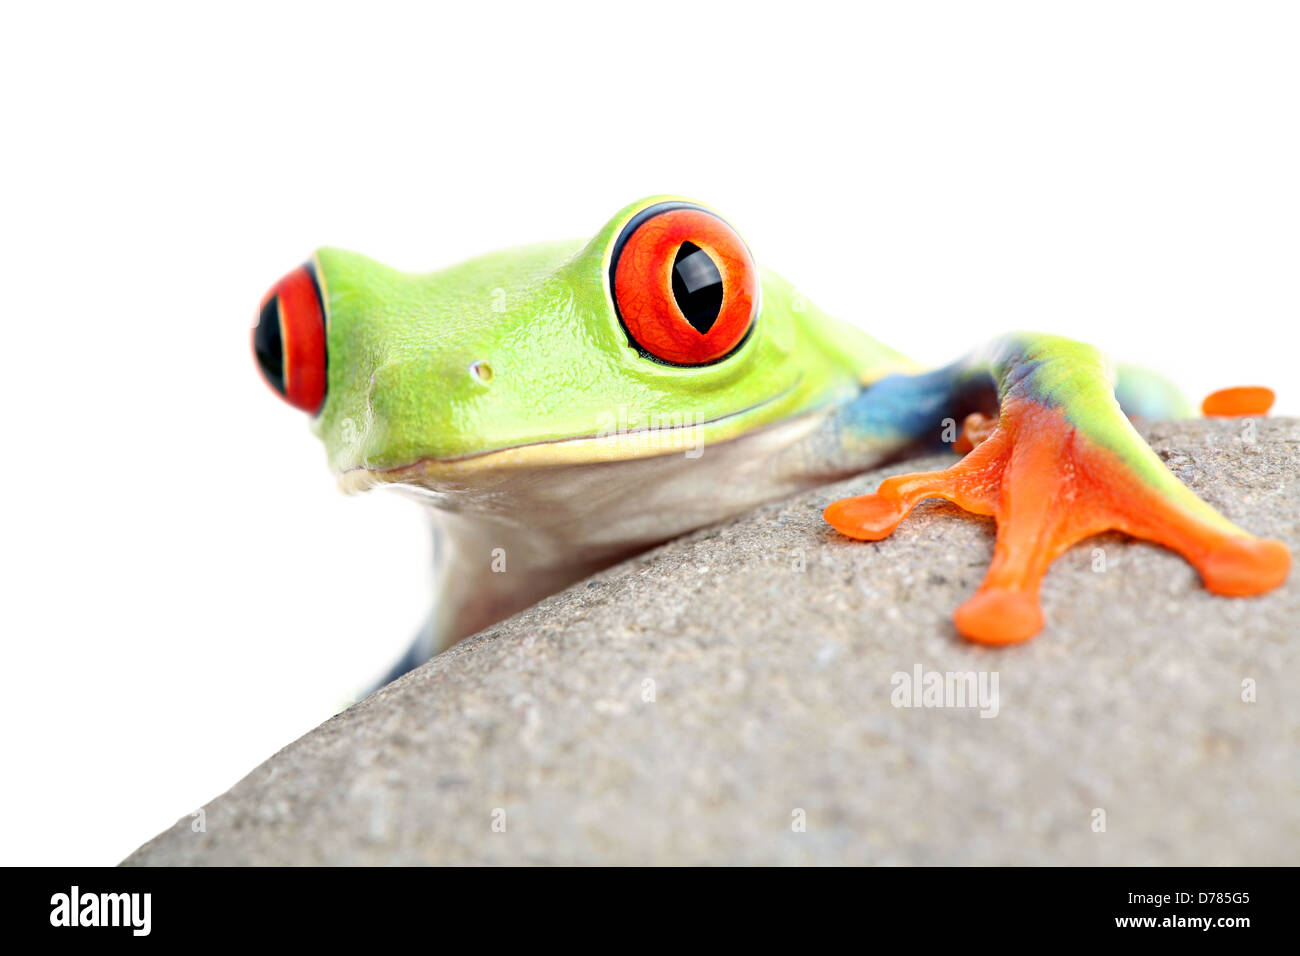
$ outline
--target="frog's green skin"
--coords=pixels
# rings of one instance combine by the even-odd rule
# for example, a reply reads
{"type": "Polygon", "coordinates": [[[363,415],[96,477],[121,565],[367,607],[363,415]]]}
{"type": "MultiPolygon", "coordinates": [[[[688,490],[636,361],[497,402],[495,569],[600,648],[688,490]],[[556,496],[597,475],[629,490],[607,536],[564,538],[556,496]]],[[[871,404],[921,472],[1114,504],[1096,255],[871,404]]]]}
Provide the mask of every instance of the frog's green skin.
{"type": "MultiPolygon", "coordinates": [[[[313,423],[343,488],[351,492],[389,483],[428,504],[437,527],[439,592],[432,621],[402,667],[413,666],[429,654],[629,554],[787,494],[868,469],[935,442],[970,410],[998,410],[996,351],[929,373],[853,326],[824,314],[780,276],[761,268],[760,310],[753,331],[735,353],[713,365],[686,369],[655,362],[631,346],[612,303],[608,277],[612,243],[630,218],[662,195],[626,206],[588,241],[549,243],[493,253],[431,274],[407,274],[352,253],[325,247],[313,256],[327,316],[328,382],[325,401],[313,423]]],[[[1078,402],[1078,427],[1132,458],[1144,477],[1195,499],[1154,459],[1118,411],[1078,402]]],[[[1049,368],[1068,377],[1074,369],[1109,395],[1114,376],[1090,349],[1057,339],[1021,335],[1002,341],[1001,355],[1037,347],[1059,357],[1049,368]]],[[[1184,412],[1180,397],[1161,380],[1134,372],[1121,377],[1119,391],[1130,410],[1160,417],[1184,412]]],[[[1046,382],[1069,412],[1074,384],[1046,382]]]]}

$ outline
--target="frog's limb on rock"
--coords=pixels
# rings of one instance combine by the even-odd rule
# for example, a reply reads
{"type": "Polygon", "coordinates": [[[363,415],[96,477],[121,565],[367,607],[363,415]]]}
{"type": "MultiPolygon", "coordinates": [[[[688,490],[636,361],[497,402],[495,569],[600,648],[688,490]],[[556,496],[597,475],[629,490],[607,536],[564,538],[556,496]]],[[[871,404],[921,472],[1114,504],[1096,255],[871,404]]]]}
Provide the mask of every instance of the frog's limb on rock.
{"type": "Polygon", "coordinates": [[[988,435],[957,464],[943,471],[902,475],[885,480],[875,494],[836,501],[825,510],[825,519],[845,536],[874,541],[888,536],[915,505],[926,498],[945,498],[974,513],[994,516],[998,529],[994,557],[983,584],[955,615],[957,630],[975,642],[998,644],[1025,641],[1043,628],[1038,596],[1040,582],[1051,562],[1074,543],[1107,530],[1119,530],[1175,549],[1197,568],[1208,590],[1233,597],[1257,594],[1279,586],[1290,571],[1290,552],[1281,542],[1256,538],[1228,521],[1194,495],[1163,464],[1130,425],[1113,394],[1108,366],[1096,350],[1054,336],[1015,337],[1000,343],[989,356],[988,371],[997,384],[1001,407],[996,425],[988,432],[989,418],[968,423],[967,435],[988,435]]]}

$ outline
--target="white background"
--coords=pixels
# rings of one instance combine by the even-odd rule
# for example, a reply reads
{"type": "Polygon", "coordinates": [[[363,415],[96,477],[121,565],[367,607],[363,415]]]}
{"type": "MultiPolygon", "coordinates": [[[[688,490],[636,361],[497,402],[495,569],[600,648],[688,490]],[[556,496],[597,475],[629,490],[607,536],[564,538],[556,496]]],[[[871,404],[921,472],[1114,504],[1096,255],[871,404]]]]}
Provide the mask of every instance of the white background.
{"type": "Polygon", "coordinates": [[[312,727],[391,662],[423,615],[430,553],[418,513],[398,497],[338,495],[304,416],[275,400],[253,371],[246,331],[262,292],[319,244],[344,245],[405,268],[428,269],[512,243],[590,235],[624,203],[658,191],[695,195],[725,212],[761,260],[797,282],[813,300],[925,362],[941,363],[1010,328],[1063,332],[1168,372],[1196,399],[1215,387],[1260,382],[1278,388],[1280,412],[1300,413],[1296,368],[1300,306],[1300,19],[1293,5],[1257,3],[908,3],[831,7],[803,1],[776,6],[649,3],[636,13],[604,5],[400,7],[376,3],[181,7],[112,4],[4,14],[0,29],[0,239],[4,441],[0,862],[108,864],[222,791],[279,747],[312,727]]]}

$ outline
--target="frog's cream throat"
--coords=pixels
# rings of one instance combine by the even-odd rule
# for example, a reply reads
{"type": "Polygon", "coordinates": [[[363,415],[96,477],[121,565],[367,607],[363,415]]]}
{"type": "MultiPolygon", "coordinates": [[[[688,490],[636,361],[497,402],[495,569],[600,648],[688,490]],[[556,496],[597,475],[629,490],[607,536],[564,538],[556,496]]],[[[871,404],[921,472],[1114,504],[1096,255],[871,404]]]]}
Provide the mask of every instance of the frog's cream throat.
{"type": "MultiPolygon", "coordinates": [[[[847,475],[831,468],[817,453],[835,419],[831,409],[825,408],[705,446],[697,458],[680,453],[556,464],[528,464],[516,460],[509,465],[450,475],[413,474],[391,486],[428,506],[436,529],[436,583],[441,596],[426,637],[433,653],[611,564],[700,527],[719,522],[761,504],[847,475]]],[[[882,444],[875,449],[882,458],[897,448],[882,444]]]]}

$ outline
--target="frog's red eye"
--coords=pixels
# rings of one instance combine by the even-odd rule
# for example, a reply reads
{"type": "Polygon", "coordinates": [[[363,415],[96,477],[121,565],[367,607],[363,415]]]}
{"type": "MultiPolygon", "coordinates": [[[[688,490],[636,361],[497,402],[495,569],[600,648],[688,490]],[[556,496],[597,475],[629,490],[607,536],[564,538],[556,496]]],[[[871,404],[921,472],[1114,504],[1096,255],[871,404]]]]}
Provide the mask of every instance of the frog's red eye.
{"type": "Polygon", "coordinates": [[[254,353],[264,378],[271,387],[291,405],[313,414],[320,410],[325,397],[327,368],[325,314],[320,289],[313,264],[308,263],[294,270],[278,282],[264,298],[252,336],[254,353]]]}
{"type": "Polygon", "coordinates": [[[617,313],[632,343],[645,354],[664,363],[685,366],[707,365],[725,358],[741,344],[752,327],[758,307],[757,270],[745,244],[729,225],[711,212],[689,203],[669,202],[647,207],[629,221],[614,245],[610,268],[610,282],[617,313]]]}

